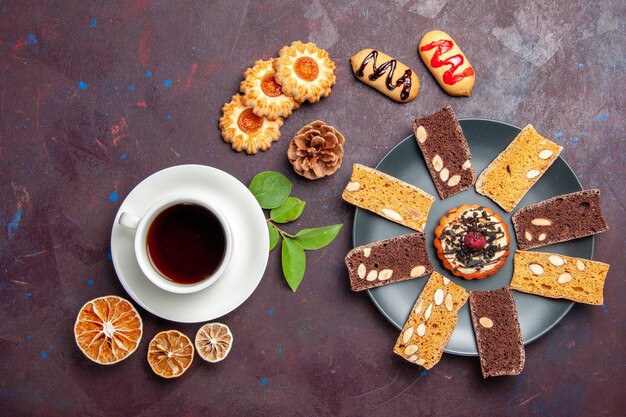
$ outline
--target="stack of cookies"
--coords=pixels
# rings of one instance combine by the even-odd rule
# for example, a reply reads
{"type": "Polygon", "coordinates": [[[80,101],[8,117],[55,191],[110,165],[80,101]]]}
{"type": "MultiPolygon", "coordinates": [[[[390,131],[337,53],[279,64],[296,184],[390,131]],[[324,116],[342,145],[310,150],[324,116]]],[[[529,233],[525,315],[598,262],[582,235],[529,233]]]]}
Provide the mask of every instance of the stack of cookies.
{"type": "Polygon", "coordinates": [[[256,154],[259,150],[264,151],[270,148],[273,142],[279,140],[281,127],[285,118],[289,117],[304,102],[316,103],[323,97],[327,97],[336,81],[334,73],[335,65],[326,51],[318,47],[313,43],[304,43],[297,41],[280,49],[278,58],[271,58],[267,60],[258,60],[255,65],[244,72],[244,80],[241,84],[241,94],[235,94],[231,101],[222,107],[222,116],[219,120],[219,125],[224,141],[231,144],[232,148],[238,152],[244,151],[249,154],[256,154]]]}

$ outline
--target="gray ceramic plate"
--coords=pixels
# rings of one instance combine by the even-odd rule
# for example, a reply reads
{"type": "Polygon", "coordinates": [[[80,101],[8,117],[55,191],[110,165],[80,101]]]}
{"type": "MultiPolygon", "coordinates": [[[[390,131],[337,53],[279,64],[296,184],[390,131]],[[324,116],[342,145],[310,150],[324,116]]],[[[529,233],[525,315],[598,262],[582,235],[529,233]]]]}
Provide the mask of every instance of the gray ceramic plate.
{"type": "MultiPolygon", "coordinates": [[[[531,189],[511,213],[505,213],[494,202],[470,189],[443,200],[439,198],[413,134],[396,146],[383,158],[376,168],[416,186],[435,196],[436,200],[432,208],[425,228],[429,257],[436,270],[469,290],[486,290],[504,287],[510,283],[513,267],[513,255],[517,246],[511,222],[511,214],[521,207],[538,202],[557,195],[582,190],[582,186],[574,173],[563,159],[559,157],[544,175],[531,189]],[[494,275],[483,280],[466,280],[452,276],[442,265],[436,254],[432,242],[434,230],[440,219],[448,210],[463,204],[480,204],[491,208],[501,216],[508,225],[511,236],[511,253],[505,265],[494,275]]],[[[469,144],[477,176],[514,138],[521,131],[517,127],[501,122],[482,119],[462,119],[460,123],[469,144]]],[[[530,343],[546,333],[564,317],[574,304],[569,301],[550,299],[514,291],[524,343],[530,343]]],[[[401,329],[426,282],[426,278],[407,281],[377,288],[368,291],[372,300],[385,317],[397,328],[401,329]]],[[[390,237],[411,233],[409,229],[366,211],[357,208],[354,219],[353,244],[357,246],[390,237]]],[[[458,323],[444,352],[462,355],[477,355],[477,348],[471,322],[468,304],[460,310],[458,323]]],[[[592,236],[546,247],[535,250],[591,259],[594,241],[592,236]]]]}

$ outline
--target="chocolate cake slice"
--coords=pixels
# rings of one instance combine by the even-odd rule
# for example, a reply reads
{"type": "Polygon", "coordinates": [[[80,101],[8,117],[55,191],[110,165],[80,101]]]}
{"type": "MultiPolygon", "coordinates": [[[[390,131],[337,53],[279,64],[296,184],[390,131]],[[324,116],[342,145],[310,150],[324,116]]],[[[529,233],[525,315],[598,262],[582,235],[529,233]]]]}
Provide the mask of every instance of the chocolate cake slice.
{"type": "Polygon", "coordinates": [[[425,244],[425,236],[423,232],[418,232],[375,242],[354,248],[345,256],[345,262],[348,269],[352,291],[360,291],[392,283],[409,280],[427,275],[433,271],[433,267],[429,260],[425,244]]]}
{"type": "Polygon", "coordinates": [[[458,193],[471,187],[475,181],[475,174],[467,141],[454,112],[448,104],[440,111],[428,116],[416,119],[413,123],[413,127],[417,143],[421,150],[437,191],[442,199],[458,193]]]}
{"type": "Polygon", "coordinates": [[[551,244],[570,240],[599,233],[608,230],[608,226],[602,214],[600,203],[600,190],[592,189],[563,195],[557,196],[539,203],[522,208],[513,215],[512,219],[519,248],[523,250],[544,246],[551,244]]]}
{"type": "Polygon", "coordinates": [[[510,289],[506,287],[500,289],[488,291],[470,291],[469,297],[472,322],[477,342],[483,378],[505,375],[517,375],[522,371],[525,361],[525,353],[515,303],[510,289]]]}

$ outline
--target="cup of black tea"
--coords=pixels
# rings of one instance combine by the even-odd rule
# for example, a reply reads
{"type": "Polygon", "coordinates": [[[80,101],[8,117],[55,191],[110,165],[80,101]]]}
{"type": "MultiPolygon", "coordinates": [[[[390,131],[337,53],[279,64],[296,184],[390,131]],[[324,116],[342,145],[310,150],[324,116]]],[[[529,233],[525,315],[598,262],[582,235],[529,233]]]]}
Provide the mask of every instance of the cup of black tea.
{"type": "Polygon", "coordinates": [[[142,217],[126,212],[122,213],[119,219],[119,224],[135,230],[134,246],[137,260],[141,269],[148,279],[164,290],[176,293],[190,293],[202,290],[214,283],[222,275],[229,263],[233,246],[231,229],[225,216],[214,204],[189,196],[174,196],[157,202],[142,217]]]}

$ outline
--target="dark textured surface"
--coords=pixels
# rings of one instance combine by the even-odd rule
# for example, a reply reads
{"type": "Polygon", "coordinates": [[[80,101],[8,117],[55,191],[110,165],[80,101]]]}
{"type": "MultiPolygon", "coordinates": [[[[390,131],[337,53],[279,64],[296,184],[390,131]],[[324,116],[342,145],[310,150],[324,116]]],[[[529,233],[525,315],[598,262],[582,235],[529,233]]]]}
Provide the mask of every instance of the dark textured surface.
{"type": "Polygon", "coordinates": [[[435,415],[502,415],[615,416],[625,408],[623,280],[626,143],[624,133],[624,5],[620,1],[528,2],[454,2],[445,0],[378,2],[172,2],[158,1],[78,2],[1,0],[0,5],[0,171],[2,180],[0,262],[0,409],[3,415],[205,415],[358,416],[435,415]],[[390,352],[399,332],[383,318],[365,294],[352,294],[342,257],[351,247],[351,223],[354,210],[339,197],[354,162],[374,166],[390,148],[411,133],[411,119],[434,112],[449,102],[459,117],[486,117],[522,126],[531,122],[541,134],[565,147],[562,153],[586,188],[600,188],[609,231],[598,236],[594,258],[611,264],[602,307],[577,305],[555,329],[526,349],[526,367],[520,376],[482,380],[477,358],[445,355],[436,367],[426,373],[390,352]],[[138,351],[125,362],[106,368],[91,363],[75,347],[72,328],[78,308],[89,299],[110,293],[125,295],[108,258],[110,226],[121,201],[141,179],[162,168],[184,163],[207,164],[227,171],[246,183],[260,170],[280,170],[294,181],[294,194],[308,202],[303,218],[287,230],[343,222],[346,227],[330,248],[308,254],[308,271],[298,292],[293,295],[282,279],[278,255],[272,252],[267,273],[257,290],[243,306],[220,320],[231,326],[236,342],[227,360],[214,366],[195,361],[181,379],[163,382],[151,373],[145,359],[146,345],[155,332],[173,327],[193,336],[199,325],[180,325],[157,319],[141,309],[146,334],[138,351]],[[281,139],[267,152],[253,157],[235,153],[221,141],[217,124],[220,108],[238,88],[242,72],[257,59],[274,56],[282,45],[298,40],[318,42],[337,63],[337,85],[330,96],[315,105],[305,105],[284,123],[281,139]],[[334,125],[346,136],[344,167],[331,177],[313,183],[294,174],[285,154],[288,142],[299,128],[317,118],[334,125]],[[447,31],[459,44],[478,73],[471,98],[452,98],[443,93],[420,61],[416,49],[421,34],[436,27],[447,31]],[[348,57],[366,47],[380,48],[416,70],[421,80],[420,94],[411,104],[396,104],[353,78],[348,57]]]}

